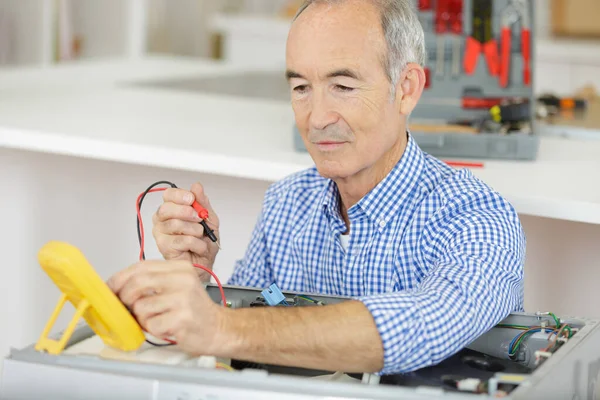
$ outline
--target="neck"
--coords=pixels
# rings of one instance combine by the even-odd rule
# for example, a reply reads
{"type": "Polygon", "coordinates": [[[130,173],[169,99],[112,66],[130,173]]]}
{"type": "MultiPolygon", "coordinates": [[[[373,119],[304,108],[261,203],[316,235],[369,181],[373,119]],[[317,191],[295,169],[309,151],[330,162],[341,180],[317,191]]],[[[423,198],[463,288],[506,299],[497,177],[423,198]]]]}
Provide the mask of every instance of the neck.
{"type": "Polygon", "coordinates": [[[387,152],[373,165],[358,172],[350,177],[337,179],[335,181],[340,194],[341,212],[347,227],[347,233],[349,232],[350,226],[349,220],[347,214],[347,210],[355,204],[380,183],[390,172],[399,161],[405,150],[407,143],[407,136],[403,135],[399,135],[398,139],[392,148],[387,152]]]}

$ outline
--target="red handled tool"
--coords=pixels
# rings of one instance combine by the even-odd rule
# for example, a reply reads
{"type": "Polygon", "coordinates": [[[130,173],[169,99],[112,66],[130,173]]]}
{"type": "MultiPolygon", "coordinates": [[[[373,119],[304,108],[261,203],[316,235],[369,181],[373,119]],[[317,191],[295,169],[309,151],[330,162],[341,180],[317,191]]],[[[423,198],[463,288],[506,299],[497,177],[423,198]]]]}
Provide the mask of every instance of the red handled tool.
{"type": "Polygon", "coordinates": [[[511,25],[512,23],[510,19],[514,18],[514,13],[506,11],[502,17],[501,38],[501,53],[500,76],[500,87],[508,87],[508,79],[510,59],[511,41],[512,34],[511,25]]]}
{"type": "Polygon", "coordinates": [[[435,31],[437,36],[436,53],[436,76],[441,76],[444,74],[445,66],[445,35],[448,31],[449,27],[450,11],[450,0],[437,0],[436,3],[434,19],[435,27],[435,31]]]}
{"type": "Polygon", "coordinates": [[[492,0],[473,0],[472,27],[471,36],[467,37],[465,47],[465,55],[463,65],[466,74],[472,75],[475,71],[480,53],[484,53],[490,75],[497,76],[499,72],[499,62],[498,45],[492,34],[492,9],[493,7],[492,0]]]}
{"type": "Polygon", "coordinates": [[[488,98],[466,97],[461,98],[462,108],[467,109],[488,109],[494,106],[499,105],[507,99],[494,97],[492,98],[488,98]]]}
{"type": "Polygon", "coordinates": [[[523,60],[523,75],[524,73],[523,80],[525,85],[529,86],[531,82],[531,68],[530,64],[531,58],[531,45],[530,22],[527,2],[525,0],[521,0],[522,8],[522,15],[521,48],[523,60]]]}
{"type": "Polygon", "coordinates": [[[418,3],[418,9],[421,11],[427,11],[431,9],[432,7],[432,0],[419,0],[418,3]]]}
{"type": "Polygon", "coordinates": [[[449,20],[451,32],[455,35],[454,38],[452,54],[452,76],[456,78],[460,73],[460,52],[461,36],[463,29],[463,22],[462,18],[463,8],[463,0],[451,0],[450,5],[450,18],[449,20]]]}
{"type": "Polygon", "coordinates": [[[436,75],[440,76],[444,74],[445,48],[445,34],[451,33],[456,34],[452,51],[452,75],[455,77],[459,75],[460,63],[460,35],[463,29],[462,20],[462,16],[463,0],[437,0],[435,11],[435,29],[437,36],[436,75]]]}
{"type": "Polygon", "coordinates": [[[521,51],[523,59],[523,82],[526,86],[530,85],[531,76],[530,65],[530,60],[531,56],[530,51],[531,44],[530,33],[530,25],[528,9],[526,0],[513,0],[511,4],[503,13],[502,17],[501,40],[500,84],[501,87],[508,87],[510,65],[511,53],[512,26],[519,20],[521,21],[521,51]]]}

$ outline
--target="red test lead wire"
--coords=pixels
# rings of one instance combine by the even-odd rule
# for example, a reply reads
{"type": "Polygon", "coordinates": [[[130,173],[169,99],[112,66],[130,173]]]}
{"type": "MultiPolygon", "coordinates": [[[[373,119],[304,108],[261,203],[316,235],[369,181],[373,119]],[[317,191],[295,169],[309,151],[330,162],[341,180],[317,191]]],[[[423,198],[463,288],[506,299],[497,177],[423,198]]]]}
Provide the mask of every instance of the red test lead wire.
{"type": "MultiPolygon", "coordinates": [[[[138,238],[140,247],[139,260],[141,261],[145,260],[145,254],[144,250],[145,246],[145,238],[142,218],[141,215],[141,206],[144,199],[147,194],[166,190],[166,187],[154,187],[162,184],[166,184],[173,188],[177,187],[169,181],[160,181],[155,183],[138,196],[136,201],[137,223],[138,238]]],[[[204,266],[197,264],[193,264],[194,267],[207,272],[214,278],[219,289],[223,306],[227,307],[227,302],[223,287],[217,275],[210,269],[204,266]]],[[[192,206],[198,213],[203,222],[208,219],[208,211],[196,201],[192,206]]],[[[177,343],[169,339],[163,339],[170,344],[175,344],[177,343]]],[[[147,342],[156,346],[161,346],[162,344],[153,343],[147,340],[147,342]]],[[[207,228],[211,233],[212,231],[206,224],[205,229],[205,233],[207,233],[207,228]]],[[[211,237],[211,240],[216,241],[216,236],[214,240],[211,237]]]]}

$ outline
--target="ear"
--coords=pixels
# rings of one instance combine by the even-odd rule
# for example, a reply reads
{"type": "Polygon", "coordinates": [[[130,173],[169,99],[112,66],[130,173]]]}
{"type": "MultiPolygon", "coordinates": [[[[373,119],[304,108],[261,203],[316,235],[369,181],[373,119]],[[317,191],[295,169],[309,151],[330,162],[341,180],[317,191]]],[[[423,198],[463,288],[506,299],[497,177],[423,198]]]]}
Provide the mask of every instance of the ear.
{"type": "Polygon", "coordinates": [[[420,65],[413,63],[409,63],[401,75],[397,87],[396,96],[400,106],[400,113],[407,116],[411,113],[416,106],[422,94],[425,84],[425,74],[424,70],[420,65]]]}

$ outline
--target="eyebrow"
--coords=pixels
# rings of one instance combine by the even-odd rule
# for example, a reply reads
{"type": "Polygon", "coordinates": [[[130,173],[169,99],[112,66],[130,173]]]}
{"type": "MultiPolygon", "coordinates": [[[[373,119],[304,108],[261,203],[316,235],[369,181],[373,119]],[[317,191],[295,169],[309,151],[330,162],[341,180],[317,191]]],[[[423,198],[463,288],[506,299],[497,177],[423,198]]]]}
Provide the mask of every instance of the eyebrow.
{"type": "Polygon", "coordinates": [[[291,70],[287,70],[286,73],[286,78],[289,82],[289,80],[294,78],[305,79],[302,75],[296,72],[291,70]]]}
{"type": "MultiPolygon", "coordinates": [[[[342,77],[348,77],[353,79],[360,80],[359,76],[356,72],[349,69],[338,69],[327,74],[327,78],[342,77]]],[[[286,78],[288,81],[293,78],[306,79],[305,77],[298,73],[292,70],[286,70],[286,78]]]]}
{"type": "Polygon", "coordinates": [[[348,77],[353,79],[360,80],[359,76],[356,72],[349,69],[341,69],[330,72],[328,75],[327,73],[327,78],[340,77],[348,77]]]}

